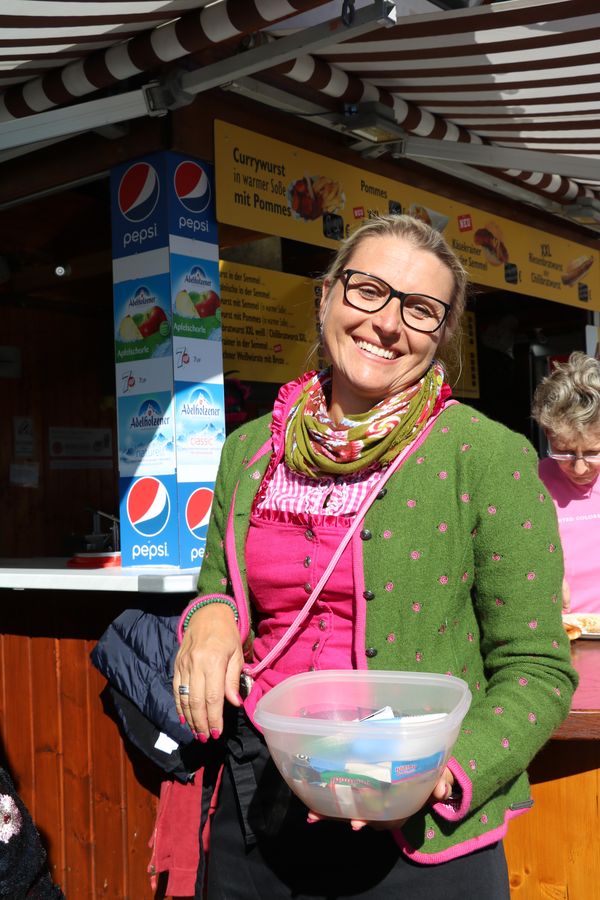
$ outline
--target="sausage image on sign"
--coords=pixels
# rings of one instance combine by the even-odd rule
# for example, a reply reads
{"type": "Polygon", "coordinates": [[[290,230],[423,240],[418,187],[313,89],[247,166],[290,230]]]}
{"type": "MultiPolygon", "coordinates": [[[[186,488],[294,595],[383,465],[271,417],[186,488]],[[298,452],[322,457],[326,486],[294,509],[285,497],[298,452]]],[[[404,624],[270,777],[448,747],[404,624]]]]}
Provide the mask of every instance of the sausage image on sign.
{"type": "Polygon", "coordinates": [[[338,182],[326,176],[312,176],[306,175],[291,184],[288,189],[288,203],[295,217],[306,220],[314,220],[328,213],[333,213],[344,207],[345,197],[338,182]]]}
{"type": "Polygon", "coordinates": [[[488,263],[495,266],[499,266],[505,264],[509,259],[509,255],[508,250],[503,240],[503,235],[499,226],[494,222],[488,222],[485,227],[479,229],[475,232],[474,239],[475,244],[482,247],[485,256],[488,263]]]}
{"type": "Polygon", "coordinates": [[[567,265],[564,273],[561,277],[561,282],[567,286],[574,284],[582,278],[590,269],[594,261],[593,257],[588,255],[584,255],[570,261],[567,265]]]}

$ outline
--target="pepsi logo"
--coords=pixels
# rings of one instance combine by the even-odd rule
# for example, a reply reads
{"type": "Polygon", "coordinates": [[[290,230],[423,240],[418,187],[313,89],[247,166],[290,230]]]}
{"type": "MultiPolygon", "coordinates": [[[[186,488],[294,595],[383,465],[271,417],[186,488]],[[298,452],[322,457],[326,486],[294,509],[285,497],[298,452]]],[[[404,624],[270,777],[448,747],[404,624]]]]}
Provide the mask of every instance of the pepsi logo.
{"type": "Polygon", "coordinates": [[[174,174],[174,188],[176,196],[185,209],[192,213],[202,213],[208,206],[211,199],[211,187],[210,180],[205,171],[198,163],[187,160],[180,163],[176,168],[174,174]]]}
{"type": "Polygon", "coordinates": [[[200,530],[208,524],[213,497],[213,491],[207,488],[202,487],[195,490],[190,496],[187,502],[185,510],[185,520],[188,528],[192,535],[197,538],[201,538],[200,530]]]}
{"type": "Polygon", "coordinates": [[[151,215],[157,204],[160,191],[160,183],[158,175],[153,166],[146,162],[138,162],[129,167],[123,175],[118,188],[118,203],[121,214],[130,222],[135,223],[142,222],[151,215]]]}
{"type": "Polygon", "coordinates": [[[131,487],[126,500],[126,510],[129,521],[135,531],[143,537],[154,537],[163,531],[169,520],[171,507],[169,495],[164,484],[154,477],[143,477],[135,481],[131,487]]]}

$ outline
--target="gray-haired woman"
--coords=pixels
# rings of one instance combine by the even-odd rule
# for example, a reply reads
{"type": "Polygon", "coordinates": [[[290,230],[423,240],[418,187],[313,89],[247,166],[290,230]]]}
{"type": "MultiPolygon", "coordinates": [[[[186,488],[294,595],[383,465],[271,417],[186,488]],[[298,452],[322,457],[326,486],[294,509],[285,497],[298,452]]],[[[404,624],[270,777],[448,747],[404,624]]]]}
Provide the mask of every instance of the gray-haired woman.
{"type": "Polygon", "coordinates": [[[549,445],[547,457],[540,462],[540,476],[552,496],[557,510],[561,540],[565,559],[565,584],[563,590],[563,603],[571,612],[600,613],[600,564],[598,560],[598,549],[600,545],[600,400],[600,361],[579,351],[571,354],[567,362],[556,365],[552,373],[539,384],[534,395],[532,414],[546,434],[549,445]]]}

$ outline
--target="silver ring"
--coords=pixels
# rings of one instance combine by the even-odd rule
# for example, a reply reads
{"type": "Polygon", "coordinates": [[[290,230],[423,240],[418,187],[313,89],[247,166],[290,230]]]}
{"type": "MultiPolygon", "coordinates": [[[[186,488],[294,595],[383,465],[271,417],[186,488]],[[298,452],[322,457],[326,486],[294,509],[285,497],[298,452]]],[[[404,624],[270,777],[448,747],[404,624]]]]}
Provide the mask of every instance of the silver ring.
{"type": "Polygon", "coordinates": [[[179,694],[183,696],[185,696],[189,695],[190,691],[189,686],[187,685],[180,685],[178,689],[179,694]]]}

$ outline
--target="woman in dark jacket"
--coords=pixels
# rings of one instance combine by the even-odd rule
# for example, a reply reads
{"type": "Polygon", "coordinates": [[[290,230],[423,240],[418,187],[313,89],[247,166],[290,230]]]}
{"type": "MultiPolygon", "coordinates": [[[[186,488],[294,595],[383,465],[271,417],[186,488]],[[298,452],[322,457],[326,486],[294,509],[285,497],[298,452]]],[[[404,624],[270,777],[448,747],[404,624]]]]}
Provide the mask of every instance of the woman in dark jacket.
{"type": "Polygon", "coordinates": [[[59,900],[65,896],[57,885],[53,884],[47,865],[46,853],[36,828],[26,807],[16,791],[10,775],[4,768],[0,768],[0,897],[16,900],[59,900]]]}

